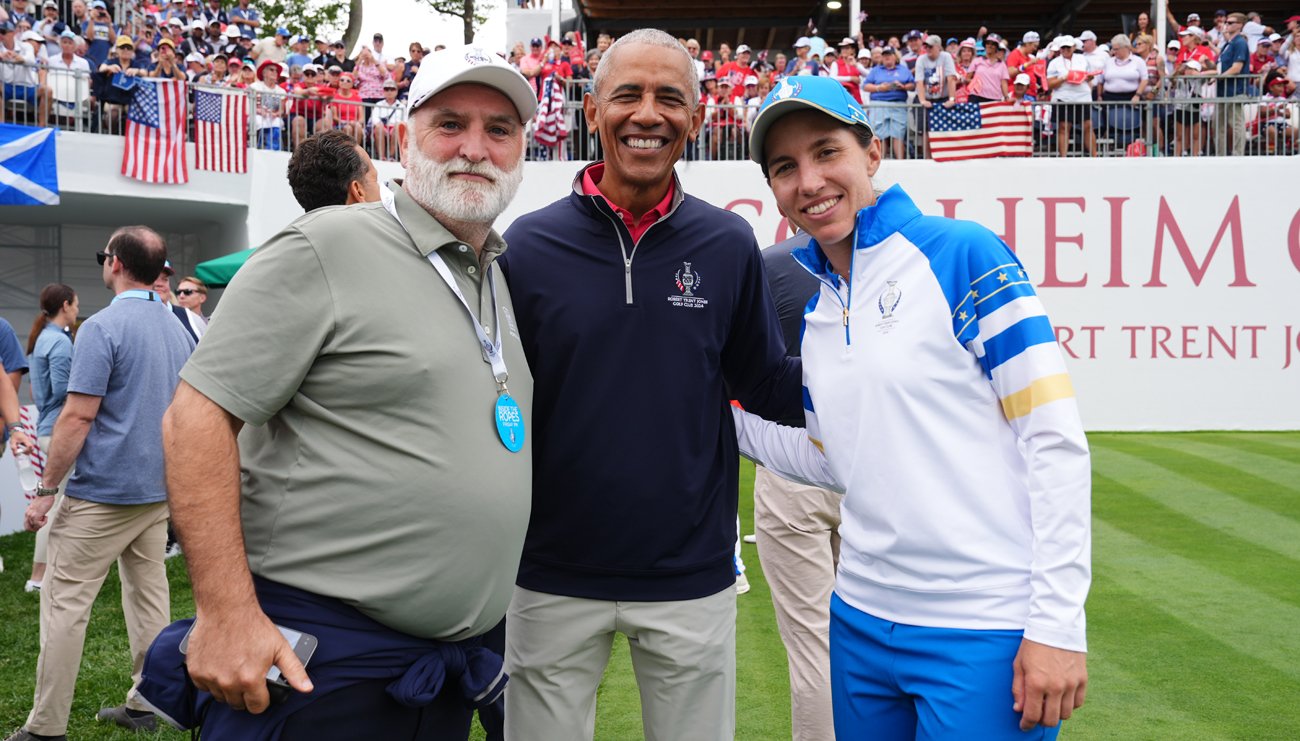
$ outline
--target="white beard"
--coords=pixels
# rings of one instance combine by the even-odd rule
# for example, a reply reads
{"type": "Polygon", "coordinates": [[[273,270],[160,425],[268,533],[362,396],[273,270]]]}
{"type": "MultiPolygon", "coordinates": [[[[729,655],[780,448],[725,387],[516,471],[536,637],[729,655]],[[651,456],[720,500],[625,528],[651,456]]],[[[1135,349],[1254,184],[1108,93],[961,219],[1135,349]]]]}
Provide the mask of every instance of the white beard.
{"type": "Polygon", "coordinates": [[[488,161],[474,163],[459,157],[443,162],[439,162],[424,155],[412,140],[408,140],[405,188],[411,197],[433,215],[460,223],[491,224],[507,207],[517,192],[523,177],[522,160],[511,170],[501,170],[488,161]],[[452,177],[452,173],[471,173],[491,179],[490,183],[472,182],[452,177]]]}

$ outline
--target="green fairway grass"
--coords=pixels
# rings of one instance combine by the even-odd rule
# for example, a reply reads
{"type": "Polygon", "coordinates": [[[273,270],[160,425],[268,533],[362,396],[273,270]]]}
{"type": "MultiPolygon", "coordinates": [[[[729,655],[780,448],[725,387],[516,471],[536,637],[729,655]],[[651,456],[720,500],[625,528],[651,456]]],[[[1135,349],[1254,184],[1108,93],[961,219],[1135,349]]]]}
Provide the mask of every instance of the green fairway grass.
{"type": "MultiPolygon", "coordinates": [[[[1090,686],[1087,705],[1065,726],[1062,739],[1300,740],[1300,433],[1171,433],[1167,434],[1093,434],[1094,583],[1088,605],[1090,686]]],[[[787,667],[755,546],[746,544],[743,551],[752,591],[738,598],[737,653],[737,739],[762,741],[790,738],[787,667]]],[[[30,707],[37,646],[37,598],[23,592],[34,536],[21,534],[0,538],[0,552],[8,571],[0,575],[0,735],[22,725],[30,707]]],[[[69,733],[70,739],[125,739],[139,736],[96,725],[93,714],[101,707],[120,703],[131,680],[116,573],[110,575],[93,613],[69,733]]],[[[641,738],[640,704],[625,640],[619,638],[599,694],[596,738],[618,741],[641,738]]],[[[174,616],[192,615],[192,601],[182,558],[169,561],[174,616]]],[[[742,467],[740,506],[743,533],[752,532],[752,466],[742,467]]],[[[167,730],[154,737],[179,740],[189,735],[167,730]]]]}

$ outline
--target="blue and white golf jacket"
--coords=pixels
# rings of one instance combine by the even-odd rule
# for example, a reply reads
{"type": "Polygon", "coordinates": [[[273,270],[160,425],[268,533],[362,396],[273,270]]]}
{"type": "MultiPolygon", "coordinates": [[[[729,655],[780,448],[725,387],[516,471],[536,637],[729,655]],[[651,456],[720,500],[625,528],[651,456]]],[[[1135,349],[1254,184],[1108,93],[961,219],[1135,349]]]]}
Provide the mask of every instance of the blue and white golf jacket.
{"type": "Polygon", "coordinates": [[[858,214],[850,283],[837,277],[815,240],[793,256],[823,284],[806,309],[802,345],[807,435],[736,411],[742,452],[789,477],[845,491],[841,526],[842,546],[836,592],[850,605],[883,619],[913,625],[969,629],[1023,629],[1027,639],[1069,650],[1086,651],[1084,604],[1090,584],[1090,456],[1070,381],[1049,320],[1019,260],[997,236],[979,224],[923,215],[896,185],[858,214]]]}

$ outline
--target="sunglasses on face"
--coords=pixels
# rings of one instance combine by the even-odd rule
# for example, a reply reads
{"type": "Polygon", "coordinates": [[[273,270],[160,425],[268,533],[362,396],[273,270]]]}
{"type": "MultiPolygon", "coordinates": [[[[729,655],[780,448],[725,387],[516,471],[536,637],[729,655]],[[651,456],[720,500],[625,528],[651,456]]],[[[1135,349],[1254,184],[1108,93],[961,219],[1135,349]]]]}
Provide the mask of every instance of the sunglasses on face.
{"type": "Polygon", "coordinates": [[[188,288],[184,289],[179,289],[174,292],[176,295],[183,296],[189,296],[195,294],[202,293],[197,289],[193,289],[188,288]]]}
{"type": "Polygon", "coordinates": [[[105,252],[107,251],[98,251],[96,254],[97,265],[101,266],[105,265],[108,260],[114,257],[113,253],[105,252]]]}

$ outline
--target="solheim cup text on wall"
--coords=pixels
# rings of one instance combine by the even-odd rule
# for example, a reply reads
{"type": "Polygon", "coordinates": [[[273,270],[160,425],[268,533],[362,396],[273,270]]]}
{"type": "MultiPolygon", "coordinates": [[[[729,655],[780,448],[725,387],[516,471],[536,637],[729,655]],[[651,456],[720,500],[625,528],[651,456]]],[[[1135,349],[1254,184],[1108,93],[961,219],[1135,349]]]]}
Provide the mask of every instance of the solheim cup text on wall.
{"type": "MultiPolygon", "coordinates": [[[[999,234],[1017,253],[1049,311],[1079,395],[1084,421],[1090,429],[1294,429],[1300,401],[1300,303],[1300,204],[1280,193],[1249,189],[1229,160],[1141,160],[1099,161],[996,160],[966,163],[898,162],[884,165],[875,187],[901,183],[925,213],[978,221],[999,234]]],[[[762,247],[791,234],[755,166],[748,163],[681,163],[678,168],[687,191],[740,215],[752,226],[762,247]]],[[[573,176],[577,163],[533,164],[508,218],[552,200],[544,185],[573,176]]],[[[1257,175],[1287,177],[1296,164],[1286,158],[1266,158],[1253,163],[1257,175]]],[[[686,293],[674,285],[676,301],[686,293]]]]}

